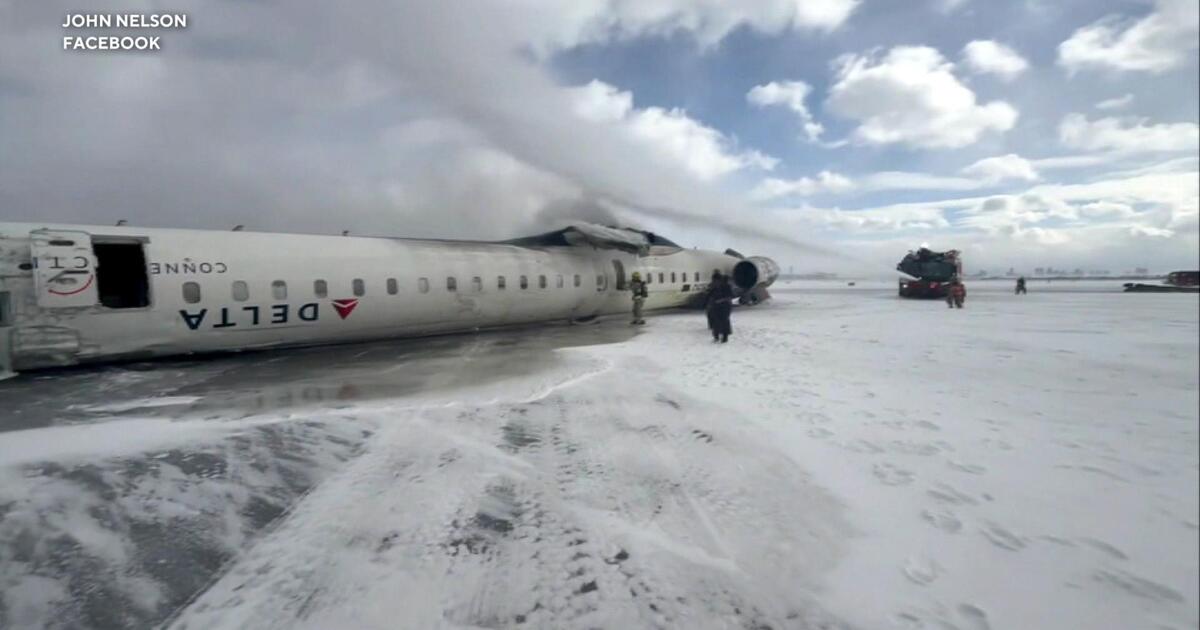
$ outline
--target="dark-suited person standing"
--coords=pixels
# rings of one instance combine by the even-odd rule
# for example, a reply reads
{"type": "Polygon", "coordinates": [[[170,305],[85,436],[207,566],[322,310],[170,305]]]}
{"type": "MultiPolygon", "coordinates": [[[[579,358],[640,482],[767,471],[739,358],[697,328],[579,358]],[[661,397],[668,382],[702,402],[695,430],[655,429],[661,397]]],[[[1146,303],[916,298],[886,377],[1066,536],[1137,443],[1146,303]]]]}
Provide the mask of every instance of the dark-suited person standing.
{"type": "Polygon", "coordinates": [[[727,277],[714,272],[713,280],[710,286],[706,302],[710,328],[714,341],[724,343],[728,341],[728,337],[732,334],[731,319],[733,297],[733,289],[727,277]]]}
{"type": "Polygon", "coordinates": [[[718,270],[714,270],[709,283],[705,297],[705,311],[708,327],[711,332],[714,328],[714,304],[711,298],[712,291],[720,281],[721,275],[718,270]]]}

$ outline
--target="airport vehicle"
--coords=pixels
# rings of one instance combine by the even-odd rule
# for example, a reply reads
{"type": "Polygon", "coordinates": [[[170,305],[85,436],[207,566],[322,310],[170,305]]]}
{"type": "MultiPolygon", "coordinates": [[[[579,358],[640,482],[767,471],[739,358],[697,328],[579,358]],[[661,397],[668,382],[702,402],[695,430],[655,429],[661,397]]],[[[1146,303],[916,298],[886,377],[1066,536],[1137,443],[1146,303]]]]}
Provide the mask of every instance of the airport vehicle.
{"type": "Polygon", "coordinates": [[[1170,272],[1162,284],[1155,285],[1140,283],[1126,283],[1124,292],[1172,292],[1195,293],[1200,292],[1200,271],[1192,271],[1178,271],[1170,272]]]}
{"type": "Polygon", "coordinates": [[[899,293],[901,297],[933,299],[944,299],[948,292],[951,280],[962,277],[962,266],[960,254],[956,249],[943,252],[935,252],[923,246],[915,252],[910,251],[898,265],[896,269],[912,277],[899,279],[899,293]]]}
{"type": "Polygon", "coordinates": [[[626,280],[635,269],[648,281],[647,311],[700,304],[713,269],[733,276],[737,294],[761,301],[778,274],[778,266],[768,258],[686,249],[650,232],[582,224],[531,237],[495,242],[114,227],[0,223],[0,372],[172,355],[349,342],[391,337],[430,335],[560,320],[582,320],[630,310],[626,280]]]}
{"type": "Polygon", "coordinates": [[[1168,273],[1165,283],[1169,285],[1181,287],[1196,287],[1200,286],[1200,271],[1194,270],[1189,271],[1175,271],[1168,273]]]}

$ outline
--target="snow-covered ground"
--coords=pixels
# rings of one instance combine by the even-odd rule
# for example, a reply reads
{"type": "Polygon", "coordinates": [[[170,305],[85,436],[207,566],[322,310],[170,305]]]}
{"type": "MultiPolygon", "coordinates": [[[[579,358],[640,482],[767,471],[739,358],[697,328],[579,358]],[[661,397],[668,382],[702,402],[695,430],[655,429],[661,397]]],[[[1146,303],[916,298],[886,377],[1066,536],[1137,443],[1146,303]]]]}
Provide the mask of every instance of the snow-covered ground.
{"type": "Polygon", "coordinates": [[[1102,629],[1197,628],[1200,331],[1196,295],[1115,293],[1103,283],[1031,283],[1029,296],[1013,297],[1009,283],[971,283],[966,310],[895,298],[891,284],[814,282],[779,285],[767,306],[736,310],[730,344],[711,344],[699,313],[657,314],[634,335],[621,321],[416,342],[399,347],[321,349],[128,372],[119,370],[19,381],[25,400],[0,436],[0,625],[117,627],[162,621],[180,628],[310,627],[321,628],[549,627],[1102,629]],[[87,388],[106,387],[111,395],[86,399],[87,388]]]}

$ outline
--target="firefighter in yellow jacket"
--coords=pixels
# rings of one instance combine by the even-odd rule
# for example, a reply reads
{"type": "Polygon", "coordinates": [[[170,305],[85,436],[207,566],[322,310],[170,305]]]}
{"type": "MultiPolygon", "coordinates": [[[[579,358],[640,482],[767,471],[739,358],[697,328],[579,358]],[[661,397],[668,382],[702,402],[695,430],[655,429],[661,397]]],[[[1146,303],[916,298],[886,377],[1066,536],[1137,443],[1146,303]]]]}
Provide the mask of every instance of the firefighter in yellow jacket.
{"type": "Polygon", "coordinates": [[[631,324],[636,325],[645,324],[643,317],[643,308],[645,300],[648,296],[648,289],[639,272],[633,271],[630,285],[630,290],[632,294],[632,314],[633,318],[631,324]]]}
{"type": "Polygon", "coordinates": [[[965,287],[958,278],[954,278],[951,282],[947,292],[946,301],[949,308],[963,308],[966,295],[965,287]]]}

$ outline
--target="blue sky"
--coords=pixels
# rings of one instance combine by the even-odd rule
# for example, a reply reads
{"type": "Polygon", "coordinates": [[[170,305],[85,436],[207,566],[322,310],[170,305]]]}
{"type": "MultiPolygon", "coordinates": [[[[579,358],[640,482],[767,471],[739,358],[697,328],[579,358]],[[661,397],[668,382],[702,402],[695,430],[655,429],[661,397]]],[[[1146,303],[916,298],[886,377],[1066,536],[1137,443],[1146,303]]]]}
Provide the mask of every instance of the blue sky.
{"type": "Polygon", "coordinates": [[[319,2],[132,2],[126,10],[187,12],[189,29],[163,33],[164,50],[150,54],[103,54],[60,51],[62,15],[79,8],[57,0],[40,3],[0,0],[0,218],[199,227],[245,224],[250,229],[493,239],[511,237],[581,218],[645,226],[693,246],[754,250],[803,267],[830,267],[832,251],[887,269],[904,250],[921,243],[963,249],[974,267],[1044,266],[1194,268],[1198,254],[1198,19],[1195,1],[769,0],[601,0],[438,3],[368,0],[354,10],[319,2]]]}
{"type": "MultiPolygon", "coordinates": [[[[565,83],[584,83],[594,78],[632,93],[635,107],[683,108],[689,116],[721,132],[740,149],[753,148],[781,160],[768,176],[794,180],[828,170],[853,178],[883,171],[901,171],[951,177],[978,160],[1011,154],[1030,160],[1076,155],[1081,152],[1056,140],[1064,116],[1082,112],[1090,121],[1113,116],[1148,124],[1197,122],[1197,77],[1194,24],[1190,30],[1190,45],[1175,46],[1180,60],[1167,70],[1129,70],[1113,64],[1071,68],[1060,61],[1059,46],[1082,28],[1098,23],[1112,24],[1119,34],[1163,9],[1148,2],[987,3],[966,1],[951,9],[939,1],[902,3],[861,3],[841,26],[828,32],[797,31],[766,34],[744,25],[714,44],[705,46],[686,30],[664,36],[592,43],[557,53],[551,61],[556,78],[565,83]],[[785,108],[757,108],[747,102],[747,91],[772,81],[803,81],[812,88],[805,102],[814,119],[825,127],[824,138],[840,140],[853,134],[857,122],[827,110],[824,100],[837,81],[837,59],[843,55],[880,54],[905,45],[935,48],[955,67],[952,74],[982,102],[1005,101],[1019,112],[1014,126],[1001,132],[982,134],[976,141],[952,148],[931,148],[904,143],[850,144],[832,148],[804,140],[800,119],[785,108]],[[969,71],[963,60],[963,47],[975,40],[992,40],[1007,46],[1026,61],[1028,67],[1013,78],[969,71]],[[1130,101],[1118,110],[1096,108],[1097,104],[1110,99],[1130,101]]],[[[804,198],[813,204],[868,211],[874,206],[960,199],[962,190],[862,190],[853,187],[835,194],[812,193],[804,198]]],[[[1070,184],[1102,180],[1115,164],[1136,167],[1197,155],[1194,142],[1166,150],[1138,152],[1104,164],[1040,173],[1037,182],[1070,184]]],[[[970,191],[969,196],[1020,194],[1035,182],[1001,180],[970,191]]],[[[738,172],[726,183],[733,188],[752,188],[762,172],[738,172]]],[[[1050,217],[1037,224],[1068,231],[1087,219],[1050,217]]],[[[952,229],[935,231],[926,238],[953,244],[952,229]]],[[[1179,231],[1183,241],[1196,242],[1194,221],[1179,231]]],[[[1179,265],[1195,253],[1185,245],[1177,252],[1179,265]]],[[[944,212],[952,223],[962,215],[953,207],[944,212]]],[[[838,237],[855,238],[854,230],[844,230],[838,237]]],[[[889,240],[903,230],[894,230],[882,237],[889,240]]]]}

